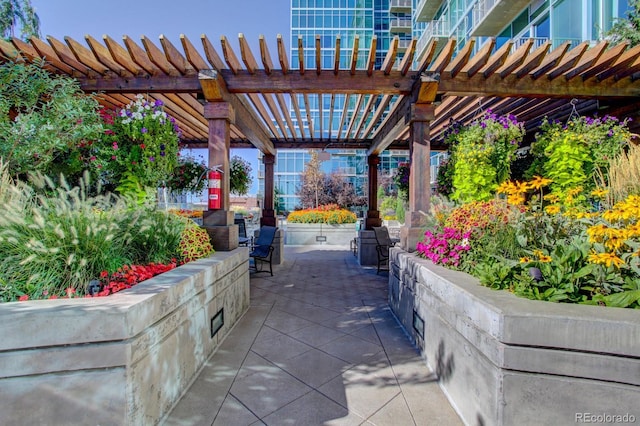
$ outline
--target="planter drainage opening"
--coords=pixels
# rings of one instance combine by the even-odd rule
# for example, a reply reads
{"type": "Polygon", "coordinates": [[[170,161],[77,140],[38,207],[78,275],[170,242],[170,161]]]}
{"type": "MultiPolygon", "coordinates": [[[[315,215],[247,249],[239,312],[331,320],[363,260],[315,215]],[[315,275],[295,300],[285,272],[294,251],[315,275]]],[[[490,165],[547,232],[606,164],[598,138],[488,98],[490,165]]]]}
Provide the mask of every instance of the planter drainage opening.
{"type": "Polygon", "coordinates": [[[220,309],[216,314],[216,315],[211,318],[211,338],[213,338],[216,334],[222,327],[224,324],[224,309],[220,309]]]}
{"type": "Polygon", "coordinates": [[[424,342],[424,320],[419,316],[415,310],[413,312],[413,328],[417,333],[424,342]]]}

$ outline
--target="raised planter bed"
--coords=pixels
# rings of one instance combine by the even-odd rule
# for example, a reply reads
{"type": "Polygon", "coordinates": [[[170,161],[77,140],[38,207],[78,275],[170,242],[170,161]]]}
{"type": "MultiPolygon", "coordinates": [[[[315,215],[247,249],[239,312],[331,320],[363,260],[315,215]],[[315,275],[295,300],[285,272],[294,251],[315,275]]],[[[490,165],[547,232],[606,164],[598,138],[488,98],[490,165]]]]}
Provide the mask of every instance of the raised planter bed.
{"type": "Polygon", "coordinates": [[[151,425],[159,423],[183,394],[201,367],[249,306],[248,248],[240,248],[230,252],[217,252],[213,256],[187,264],[109,297],[90,299],[64,299],[0,304],[0,411],[4,424],[52,424],[151,425]]]}
{"type": "Polygon", "coordinates": [[[285,244],[290,245],[313,245],[317,244],[334,245],[344,245],[349,246],[351,241],[357,236],[356,227],[356,223],[344,224],[317,224],[295,223],[288,223],[286,226],[285,239],[285,244]]]}
{"type": "Polygon", "coordinates": [[[393,247],[390,254],[389,295],[391,307],[417,345],[429,366],[437,373],[441,386],[466,424],[504,425],[593,423],[602,417],[599,423],[622,423],[626,414],[626,422],[640,421],[640,312],[636,310],[535,301],[519,298],[505,291],[496,291],[480,286],[476,279],[466,274],[446,269],[393,247]]]}

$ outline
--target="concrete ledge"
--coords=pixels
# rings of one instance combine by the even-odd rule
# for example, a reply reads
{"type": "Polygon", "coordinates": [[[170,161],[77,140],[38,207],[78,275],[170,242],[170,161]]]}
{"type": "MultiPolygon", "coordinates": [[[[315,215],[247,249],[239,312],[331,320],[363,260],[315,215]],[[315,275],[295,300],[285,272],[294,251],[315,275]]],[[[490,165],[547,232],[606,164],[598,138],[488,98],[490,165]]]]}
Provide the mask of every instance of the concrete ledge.
{"type": "Polygon", "coordinates": [[[350,242],[357,236],[356,227],[356,223],[346,224],[337,224],[335,225],[325,224],[286,223],[285,244],[290,245],[344,245],[349,246],[350,242]]]}
{"type": "Polygon", "coordinates": [[[249,305],[248,248],[240,248],[230,252],[217,252],[209,258],[190,263],[141,283],[130,289],[105,298],[18,302],[0,304],[0,411],[6,424],[157,424],[179,399],[205,361],[215,350],[249,305]],[[224,324],[215,336],[211,337],[211,319],[223,309],[224,324]]]}
{"type": "Polygon", "coordinates": [[[430,262],[393,247],[390,253],[389,295],[391,307],[421,351],[428,364],[437,372],[441,386],[466,423],[501,425],[524,424],[574,424],[578,413],[632,414],[640,421],[640,409],[636,406],[640,396],[640,317],[636,310],[565,304],[527,300],[504,291],[495,291],[482,286],[471,276],[434,265],[430,262]]]}

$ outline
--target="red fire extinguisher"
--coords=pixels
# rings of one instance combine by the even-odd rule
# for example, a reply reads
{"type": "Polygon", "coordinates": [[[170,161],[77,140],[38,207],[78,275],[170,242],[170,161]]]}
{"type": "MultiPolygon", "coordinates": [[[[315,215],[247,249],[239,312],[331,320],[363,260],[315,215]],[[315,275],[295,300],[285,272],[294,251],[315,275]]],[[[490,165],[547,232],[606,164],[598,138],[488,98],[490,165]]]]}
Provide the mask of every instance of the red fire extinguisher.
{"type": "Polygon", "coordinates": [[[221,209],[221,182],[222,176],[220,171],[216,169],[208,171],[208,210],[217,209],[221,209]]]}

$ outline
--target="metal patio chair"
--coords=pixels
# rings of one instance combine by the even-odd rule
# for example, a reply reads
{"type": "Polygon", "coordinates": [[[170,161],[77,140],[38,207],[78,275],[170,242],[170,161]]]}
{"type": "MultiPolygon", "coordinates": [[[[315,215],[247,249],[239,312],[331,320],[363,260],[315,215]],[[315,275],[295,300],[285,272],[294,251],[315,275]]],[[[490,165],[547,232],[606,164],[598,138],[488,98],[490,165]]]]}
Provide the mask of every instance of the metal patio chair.
{"type": "Polygon", "coordinates": [[[387,227],[381,226],[383,227],[373,227],[374,232],[377,244],[376,243],[377,259],[377,274],[379,274],[381,270],[388,270],[389,248],[394,246],[398,242],[391,238],[388,231],[387,227]]]}
{"type": "Polygon", "coordinates": [[[278,227],[266,226],[261,227],[258,236],[251,248],[249,256],[253,259],[253,267],[256,273],[261,272],[267,272],[263,265],[259,267],[258,264],[269,264],[269,272],[273,277],[272,264],[272,255],[274,250],[273,243],[278,227]]]}

